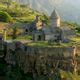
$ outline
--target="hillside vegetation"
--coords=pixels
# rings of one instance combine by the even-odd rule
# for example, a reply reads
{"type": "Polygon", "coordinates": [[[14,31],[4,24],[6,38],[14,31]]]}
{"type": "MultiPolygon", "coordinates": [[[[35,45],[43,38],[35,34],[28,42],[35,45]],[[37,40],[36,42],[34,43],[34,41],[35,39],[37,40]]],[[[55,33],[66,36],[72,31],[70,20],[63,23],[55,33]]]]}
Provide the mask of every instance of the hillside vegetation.
{"type": "Polygon", "coordinates": [[[0,11],[0,22],[11,22],[12,21],[12,17],[6,12],[2,11],[0,11]]]}
{"type": "Polygon", "coordinates": [[[27,23],[28,22],[29,23],[34,20],[36,15],[40,15],[41,20],[44,20],[47,24],[48,20],[48,17],[44,14],[34,10],[30,9],[28,6],[24,5],[20,5],[14,2],[13,2],[7,6],[5,5],[7,4],[1,3],[0,4],[0,11],[4,11],[8,13],[12,18],[13,16],[14,21],[22,22],[26,22],[27,23]]]}
{"type": "MultiPolygon", "coordinates": [[[[26,5],[22,5],[18,4],[15,2],[10,2],[13,0],[3,0],[5,1],[1,0],[0,1],[0,9],[1,13],[2,11],[7,13],[7,14],[13,18],[13,22],[15,23],[16,22],[24,23],[28,23],[32,22],[35,18],[36,15],[39,15],[41,20],[43,20],[48,26],[49,24],[49,16],[45,15],[45,14],[38,11],[34,10],[28,7],[30,6],[26,5]],[[8,1],[8,2],[7,3],[7,1],[8,1]]],[[[68,22],[64,21],[66,22],[61,22],[62,27],[63,26],[67,26],[77,31],[77,33],[80,33],[80,26],[76,23],[68,22]]]]}
{"type": "MultiPolygon", "coordinates": [[[[49,17],[43,13],[41,13],[37,11],[30,9],[28,6],[24,5],[20,5],[14,2],[6,2],[6,0],[5,1],[4,3],[3,0],[1,0],[0,5],[0,22],[2,22],[4,23],[2,24],[11,22],[14,23],[20,23],[18,26],[21,24],[25,23],[29,23],[33,21],[34,20],[36,15],[39,15],[41,20],[44,20],[47,25],[49,25],[49,17]]],[[[11,71],[7,70],[6,63],[3,62],[2,64],[2,60],[1,58],[0,65],[0,69],[3,73],[5,77],[5,80],[33,80],[33,78],[31,78],[32,75],[27,74],[27,76],[24,75],[22,70],[18,67],[13,67],[11,71]]],[[[41,76],[37,76],[36,79],[37,80],[80,80],[80,76],[73,74],[69,72],[60,70],[61,71],[55,72],[55,75],[50,76],[52,77],[48,76],[42,75],[41,76]]],[[[76,31],[77,34],[80,34],[80,29],[79,25],[75,24],[77,23],[62,22],[61,26],[62,24],[64,27],[64,25],[68,26],[76,31]]],[[[39,46],[43,47],[48,46],[49,46],[48,43],[49,42],[37,42],[39,43],[35,42],[37,43],[33,42],[35,43],[30,44],[32,43],[29,44],[32,46],[36,45],[39,46]]],[[[31,36],[25,36],[25,39],[27,40],[26,38],[31,39],[31,36]]],[[[64,45],[62,43],[61,47],[64,46],[70,45],[72,44],[66,44],[68,45],[64,44],[64,45]]],[[[19,28],[18,30],[15,28],[13,28],[15,32],[18,32],[19,28]]],[[[76,39],[79,43],[80,41],[80,40],[79,38],[79,42],[78,39],[76,39]]],[[[15,33],[14,33],[15,35],[17,34],[15,33]]],[[[56,47],[58,47],[57,45],[56,47]]],[[[10,30],[9,31],[10,33],[10,30]]],[[[14,37],[15,39],[15,36],[14,37]]],[[[20,36],[19,37],[20,39],[20,36]]],[[[23,37],[24,39],[24,36],[23,37]]],[[[22,40],[22,37],[21,38],[22,40]]]]}

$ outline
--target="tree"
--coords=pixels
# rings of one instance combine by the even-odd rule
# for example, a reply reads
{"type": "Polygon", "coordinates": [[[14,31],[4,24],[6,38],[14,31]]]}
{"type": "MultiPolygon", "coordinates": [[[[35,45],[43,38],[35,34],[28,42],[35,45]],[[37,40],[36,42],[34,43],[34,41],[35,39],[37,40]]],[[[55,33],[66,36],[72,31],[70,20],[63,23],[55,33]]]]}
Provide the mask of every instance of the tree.
{"type": "Polygon", "coordinates": [[[12,0],[4,0],[3,3],[6,4],[8,9],[9,9],[12,2],[12,0]]]}
{"type": "Polygon", "coordinates": [[[0,22],[8,22],[12,21],[12,17],[6,12],[2,11],[0,11],[0,22]]]}

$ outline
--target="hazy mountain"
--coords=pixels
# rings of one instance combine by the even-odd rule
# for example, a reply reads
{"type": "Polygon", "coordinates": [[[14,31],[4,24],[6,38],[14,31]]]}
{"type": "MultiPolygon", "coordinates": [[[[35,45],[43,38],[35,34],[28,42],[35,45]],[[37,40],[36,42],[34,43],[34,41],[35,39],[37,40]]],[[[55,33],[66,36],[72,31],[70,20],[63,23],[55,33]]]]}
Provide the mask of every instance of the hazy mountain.
{"type": "Polygon", "coordinates": [[[80,0],[20,0],[18,1],[22,4],[27,4],[32,8],[41,12],[43,12],[49,15],[51,14],[54,9],[55,8],[62,18],[64,20],[69,20],[67,21],[71,20],[69,21],[75,21],[79,23],[80,21],[80,14],[79,16],[80,12],[80,7],[79,9],[80,5],[80,0]]]}

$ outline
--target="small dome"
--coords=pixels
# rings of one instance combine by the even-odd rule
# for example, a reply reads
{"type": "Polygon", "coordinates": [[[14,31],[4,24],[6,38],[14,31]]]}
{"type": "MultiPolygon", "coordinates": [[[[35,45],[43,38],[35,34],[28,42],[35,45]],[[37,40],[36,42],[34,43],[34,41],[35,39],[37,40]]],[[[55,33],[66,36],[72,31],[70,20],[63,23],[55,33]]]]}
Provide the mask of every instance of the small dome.
{"type": "Polygon", "coordinates": [[[60,17],[56,11],[57,10],[54,10],[51,15],[50,18],[50,19],[54,20],[55,19],[61,18],[60,17]]]}

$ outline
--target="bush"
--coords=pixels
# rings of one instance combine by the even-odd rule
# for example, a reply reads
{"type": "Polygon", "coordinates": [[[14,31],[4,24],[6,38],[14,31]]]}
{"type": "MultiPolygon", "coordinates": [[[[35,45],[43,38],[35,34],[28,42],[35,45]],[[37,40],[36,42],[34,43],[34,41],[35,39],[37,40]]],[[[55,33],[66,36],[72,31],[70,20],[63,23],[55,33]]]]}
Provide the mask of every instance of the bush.
{"type": "Polygon", "coordinates": [[[0,22],[11,22],[12,21],[12,17],[6,12],[0,11],[0,22]]]}
{"type": "Polygon", "coordinates": [[[76,32],[80,33],[80,27],[79,27],[75,29],[78,31],[76,32]]]}

